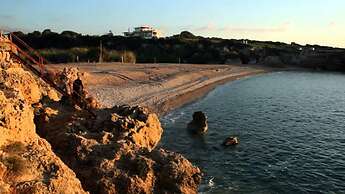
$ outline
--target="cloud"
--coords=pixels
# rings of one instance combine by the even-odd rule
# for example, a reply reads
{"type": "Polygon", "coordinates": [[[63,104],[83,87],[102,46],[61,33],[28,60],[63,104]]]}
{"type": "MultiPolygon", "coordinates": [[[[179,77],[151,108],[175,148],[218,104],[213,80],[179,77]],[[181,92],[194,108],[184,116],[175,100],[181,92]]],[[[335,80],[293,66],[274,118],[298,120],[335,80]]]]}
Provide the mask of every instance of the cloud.
{"type": "Polygon", "coordinates": [[[20,31],[24,32],[28,32],[28,30],[23,28],[12,27],[4,25],[0,25],[0,31],[9,32],[20,31]]]}
{"type": "Polygon", "coordinates": [[[0,14],[0,19],[9,20],[15,20],[16,18],[14,15],[0,14]]]}

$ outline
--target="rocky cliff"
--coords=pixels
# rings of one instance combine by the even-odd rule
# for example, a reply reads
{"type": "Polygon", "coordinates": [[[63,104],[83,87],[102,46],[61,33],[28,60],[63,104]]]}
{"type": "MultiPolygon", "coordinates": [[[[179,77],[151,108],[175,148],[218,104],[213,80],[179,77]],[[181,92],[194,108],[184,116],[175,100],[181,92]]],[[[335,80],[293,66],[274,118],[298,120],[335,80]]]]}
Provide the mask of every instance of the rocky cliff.
{"type": "Polygon", "coordinates": [[[199,169],[193,165],[181,155],[161,149],[154,149],[160,140],[163,130],[156,114],[150,113],[147,109],[140,107],[116,106],[110,109],[102,109],[94,110],[98,118],[92,118],[86,113],[66,106],[62,106],[57,103],[44,104],[40,109],[40,115],[36,120],[40,135],[48,140],[52,145],[56,152],[61,158],[77,175],[86,190],[92,193],[196,193],[199,184],[201,180],[201,173],[199,169]]]}
{"type": "Polygon", "coordinates": [[[34,120],[34,111],[32,104],[37,103],[40,99],[42,94],[38,85],[33,76],[18,65],[13,66],[9,65],[8,61],[2,61],[0,71],[0,193],[86,193],[82,187],[74,172],[68,168],[52,150],[50,144],[36,134],[34,120]]]}
{"type": "Polygon", "coordinates": [[[56,93],[38,79],[22,68],[20,64],[2,60],[0,74],[0,193],[143,193],[196,193],[201,180],[201,174],[200,170],[179,154],[161,149],[156,149],[163,131],[157,115],[141,107],[118,106],[108,109],[93,109],[95,117],[75,106],[71,102],[59,101],[56,93]]]}

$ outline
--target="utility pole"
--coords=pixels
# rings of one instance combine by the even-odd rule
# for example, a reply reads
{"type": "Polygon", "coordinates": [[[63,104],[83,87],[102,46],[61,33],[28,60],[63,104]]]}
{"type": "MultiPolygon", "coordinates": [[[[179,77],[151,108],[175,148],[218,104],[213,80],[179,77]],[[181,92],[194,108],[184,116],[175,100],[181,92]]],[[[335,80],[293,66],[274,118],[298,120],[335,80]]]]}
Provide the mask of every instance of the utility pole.
{"type": "Polygon", "coordinates": [[[102,41],[100,41],[100,48],[99,59],[99,63],[102,63],[103,61],[103,54],[102,41]]]}

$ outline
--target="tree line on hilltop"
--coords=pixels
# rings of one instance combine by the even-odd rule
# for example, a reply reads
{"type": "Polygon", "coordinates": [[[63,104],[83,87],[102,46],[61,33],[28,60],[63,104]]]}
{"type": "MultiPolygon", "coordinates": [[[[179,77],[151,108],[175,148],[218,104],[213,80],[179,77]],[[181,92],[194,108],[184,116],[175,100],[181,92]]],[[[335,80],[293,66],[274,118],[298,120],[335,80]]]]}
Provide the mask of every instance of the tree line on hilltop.
{"type": "Polygon", "coordinates": [[[64,31],[61,33],[52,32],[51,30],[45,30],[42,32],[36,31],[25,34],[21,32],[16,32],[15,34],[41,53],[46,58],[50,61],[55,63],[78,62],[97,62],[100,58],[100,48],[102,45],[102,60],[105,62],[120,62],[123,60],[126,62],[155,63],[217,63],[221,64],[227,62],[225,60],[240,57],[238,50],[248,47],[239,40],[228,40],[216,38],[206,38],[195,36],[191,33],[186,31],[171,37],[156,39],[145,39],[134,37],[114,36],[110,34],[99,36],[84,35],[71,31],[64,31]]]}
{"type": "Polygon", "coordinates": [[[335,70],[345,70],[345,50],[317,45],[307,45],[303,46],[295,43],[288,44],[280,42],[211,38],[196,36],[188,31],[169,37],[154,39],[144,39],[137,37],[133,37],[115,36],[111,33],[99,36],[97,35],[85,35],[71,31],[65,31],[58,33],[48,29],[41,32],[37,31],[29,33],[15,32],[15,34],[26,42],[52,63],[89,62],[101,62],[148,63],[180,63],[203,64],[266,64],[275,66],[288,65],[294,65],[315,68],[335,70]]]}

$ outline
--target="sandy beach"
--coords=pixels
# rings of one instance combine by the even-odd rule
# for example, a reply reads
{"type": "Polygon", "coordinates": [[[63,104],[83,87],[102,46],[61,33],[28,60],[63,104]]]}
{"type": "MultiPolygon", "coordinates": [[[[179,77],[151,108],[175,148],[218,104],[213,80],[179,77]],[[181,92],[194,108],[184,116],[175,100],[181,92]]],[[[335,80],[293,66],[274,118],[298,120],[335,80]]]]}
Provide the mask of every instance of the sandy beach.
{"type": "Polygon", "coordinates": [[[62,64],[51,66],[55,69],[60,69],[71,66],[79,68],[85,75],[87,81],[86,86],[91,94],[99,100],[103,106],[108,107],[118,104],[141,105],[149,108],[157,113],[161,116],[174,109],[196,100],[206,94],[218,85],[234,80],[249,76],[267,72],[272,70],[261,66],[247,65],[218,65],[184,64],[131,64],[106,63],[102,64],[62,64]]]}

